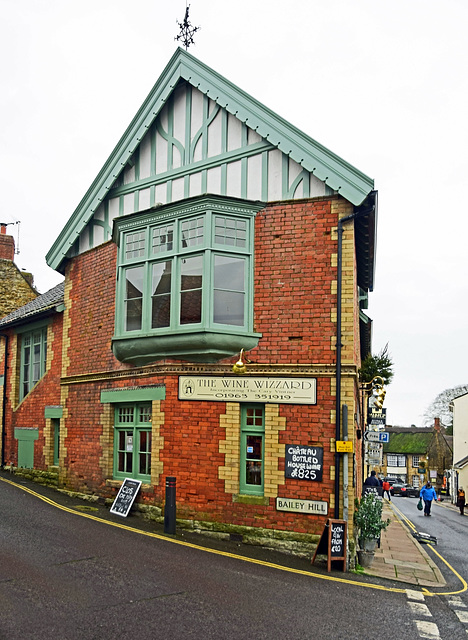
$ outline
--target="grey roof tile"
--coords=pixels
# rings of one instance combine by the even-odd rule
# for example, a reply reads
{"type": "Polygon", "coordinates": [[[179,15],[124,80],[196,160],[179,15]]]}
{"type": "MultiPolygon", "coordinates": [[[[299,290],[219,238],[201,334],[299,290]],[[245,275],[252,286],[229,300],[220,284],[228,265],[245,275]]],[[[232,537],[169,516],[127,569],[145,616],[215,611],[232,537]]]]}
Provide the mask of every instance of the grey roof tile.
{"type": "Polygon", "coordinates": [[[64,301],[64,281],[43,294],[7,315],[0,320],[0,327],[5,327],[9,325],[34,316],[50,309],[56,306],[64,301]]]}

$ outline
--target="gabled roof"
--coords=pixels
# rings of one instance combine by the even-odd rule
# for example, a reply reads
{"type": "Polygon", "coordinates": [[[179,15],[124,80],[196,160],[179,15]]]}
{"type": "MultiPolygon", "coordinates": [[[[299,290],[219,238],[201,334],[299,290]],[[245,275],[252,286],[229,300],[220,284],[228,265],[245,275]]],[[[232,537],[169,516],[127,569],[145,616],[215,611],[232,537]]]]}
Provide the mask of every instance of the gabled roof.
{"type": "Polygon", "coordinates": [[[64,301],[64,282],[63,282],[26,304],[12,312],[0,320],[0,328],[4,328],[10,326],[14,326],[25,323],[25,321],[31,321],[48,314],[54,310],[59,310],[64,301]]]}
{"type": "Polygon", "coordinates": [[[356,206],[361,204],[373,188],[373,180],[355,168],[287,122],[229,81],[182,49],[178,48],[113,151],[46,256],[47,263],[54,269],[61,270],[61,264],[80,233],[84,229],[134,152],[180,80],[184,80],[205,94],[311,173],[356,206]]]}

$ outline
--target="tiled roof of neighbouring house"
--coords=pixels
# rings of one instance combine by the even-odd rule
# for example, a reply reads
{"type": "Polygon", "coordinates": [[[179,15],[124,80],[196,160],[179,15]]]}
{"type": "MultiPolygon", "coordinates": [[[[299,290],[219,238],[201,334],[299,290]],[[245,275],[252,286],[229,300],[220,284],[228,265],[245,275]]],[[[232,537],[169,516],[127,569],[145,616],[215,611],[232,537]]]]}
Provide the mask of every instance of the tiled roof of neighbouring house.
{"type": "Polygon", "coordinates": [[[64,281],[38,297],[12,312],[0,320],[0,328],[8,326],[12,324],[16,324],[21,321],[39,314],[41,314],[63,303],[64,299],[64,281]]]}

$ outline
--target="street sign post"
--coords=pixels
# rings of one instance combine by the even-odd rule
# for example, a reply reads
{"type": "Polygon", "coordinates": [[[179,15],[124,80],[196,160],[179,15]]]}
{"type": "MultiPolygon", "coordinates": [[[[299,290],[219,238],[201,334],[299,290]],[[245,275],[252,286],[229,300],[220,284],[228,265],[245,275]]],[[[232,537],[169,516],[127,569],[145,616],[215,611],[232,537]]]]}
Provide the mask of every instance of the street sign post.
{"type": "Polygon", "coordinates": [[[387,432],[369,431],[365,431],[364,435],[364,439],[369,442],[389,443],[389,433],[387,432]]]}

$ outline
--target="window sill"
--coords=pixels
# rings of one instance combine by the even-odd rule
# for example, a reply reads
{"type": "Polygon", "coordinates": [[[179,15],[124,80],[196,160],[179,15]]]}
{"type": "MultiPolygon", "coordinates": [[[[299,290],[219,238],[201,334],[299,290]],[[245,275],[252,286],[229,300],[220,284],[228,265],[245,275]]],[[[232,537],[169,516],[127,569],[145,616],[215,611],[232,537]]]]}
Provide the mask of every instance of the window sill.
{"type": "Polygon", "coordinates": [[[261,334],[253,333],[231,333],[217,332],[210,330],[195,330],[191,332],[138,336],[114,337],[112,341],[112,350],[115,356],[119,361],[140,366],[165,358],[184,360],[192,362],[201,362],[212,363],[237,354],[241,348],[247,351],[257,346],[261,334]]]}

